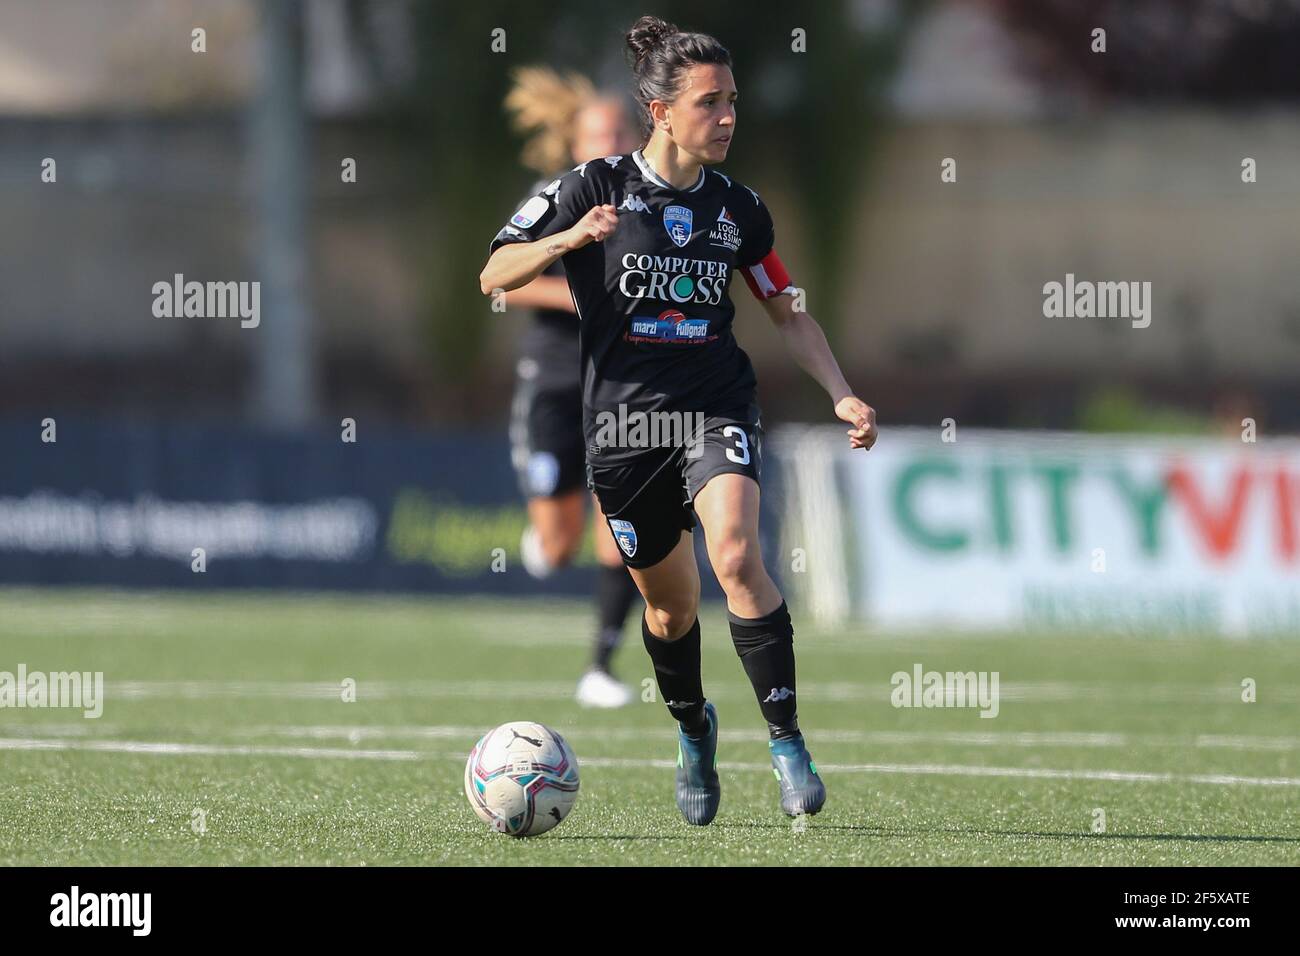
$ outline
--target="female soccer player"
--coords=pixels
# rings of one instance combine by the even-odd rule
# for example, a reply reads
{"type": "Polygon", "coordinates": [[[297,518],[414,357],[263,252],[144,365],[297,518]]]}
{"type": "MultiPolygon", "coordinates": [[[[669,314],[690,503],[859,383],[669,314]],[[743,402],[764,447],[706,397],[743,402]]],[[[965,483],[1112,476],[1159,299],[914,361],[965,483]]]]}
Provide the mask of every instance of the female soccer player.
{"type": "MultiPolygon", "coordinates": [[[[512,460],[522,495],[527,499],[529,522],[521,542],[522,563],[532,576],[542,578],[570,562],[579,550],[586,521],[585,451],[581,428],[582,400],[577,316],[561,264],[557,261],[531,282],[508,296],[508,305],[533,309],[532,321],[520,340],[510,430],[512,460]]],[[[524,164],[548,176],[529,190],[529,196],[541,190],[560,168],[630,149],[632,135],[622,100],[599,95],[587,79],[575,73],[563,78],[547,68],[520,69],[505,102],[517,130],[529,136],[523,152],[524,164]]],[[[622,562],[618,547],[602,517],[594,526],[598,563],[596,598],[598,623],[590,666],[577,684],[576,699],[583,706],[613,708],[629,703],[632,692],[612,675],[611,660],[621,641],[624,621],[639,592],[622,562]]]]}
{"type": "Polygon", "coordinates": [[[737,268],[780,332],[795,360],[826,390],[854,448],[870,448],[876,438],[875,411],[851,392],[817,322],[794,306],[794,287],[774,249],[773,221],[757,193],[710,167],[725,160],[737,125],[730,54],[716,39],[643,16],[627,35],[646,145],[631,154],[583,163],[525,203],[497,235],[479,282],[484,293],[521,287],[561,258],[579,313],[588,478],[647,606],[642,631],[667,708],[680,725],[676,801],[689,824],[711,823],[721,800],[716,761],[717,709],[703,695],[700,666],[699,581],[689,530],[702,524],[709,558],[727,597],[731,635],[770,731],[769,747],[785,813],[816,814],[826,794],[798,727],[792,627],[786,604],[761,562],[758,533],[760,428],[753,368],[734,338],[730,281],[737,268]]]}

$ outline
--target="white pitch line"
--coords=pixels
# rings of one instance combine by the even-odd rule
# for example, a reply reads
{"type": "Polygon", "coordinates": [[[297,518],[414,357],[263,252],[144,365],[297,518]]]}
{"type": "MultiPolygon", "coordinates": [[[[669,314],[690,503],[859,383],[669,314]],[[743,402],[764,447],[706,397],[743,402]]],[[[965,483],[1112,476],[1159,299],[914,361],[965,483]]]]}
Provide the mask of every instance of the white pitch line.
{"type": "MultiPolygon", "coordinates": [[[[1300,787],[1300,778],[1286,777],[1247,777],[1225,774],[1182,774],[1102,770],[1060,770],[1041,768],[988,767],[961,765],[901,764],[855,764],[825,765],[819,764],[817,768],[853,773],[883,773],[950,776],[971,776],[1074,780],[1095,780],[1121,782],[1182,783],[1220,785],[1292,786],[1300,787]]],[[[719,762],[719,768],[727,765],[723,762],[719,762]]]]}
{"type": "Polygon", "coordinates": [[[270,756],[388,760],[417,760],[427,756],[415,751],[403,750],[348,750],[333,748],[287,747],[250,745],[226,745],[105,740],[92,741],[22,738],[0,738],[0,750],[55,751],[80,751],[161,755],[228,756],[270,756]]]}
{"type": "MultiPolygon", "coordinates": [[[[1098,770],[1067,770],[959,765],[878,763],[874,764],[821,764],[818,769],[838,773],[878,773],[912,775],[964,776],[1127,782],[1300,787],[1300,777],[1247,777],[1225,774],[1185,774],[1098,770]]],[[[410,761],[434,758],[463,761],[464,753],[425,753],[409,750],[363,750],[328,748],[207,745],[159,742],[50,740],[15,738],[0,738],[0,750],[117,752],[155,755],[238,756],[269,756],[410,761]]],[[[591,767],[672,768],[676,762],[664,759],[608,758],[580,758],[580,765],[591,767]]],[[[770,763],[719,762],[720,769],[771,773],[770,763]]]]}
{"type": "MultiPolygon", "coordinates": [[[[1114,732],[1050,731],[911,731],[834,729],[815,731],[815,742],[911,746],[921,744],[947,744],[963,746],[1033,748],[1044,747],[1194,749],[1223,749],[1244,751],[1281,752],[1300,750],[1300,737],[1207,735],[1185,736],[1129,734],[1114,732]]],[[[402,739],[476,739],[487,729],[480,725],[263,725],[222,730],[223,735],[243,738],[272,737],[323,740],[344,740],[355,745],[364,741],[402,739]]],[[[649,729],[638,727],[578,727],[555,724],[554,728],[573,740],[639,740],[657,738],[668,741],[675,739],[671,728],[649,729]]],[[[33,723],[21,731],[36,738],[83,737],[94,733],[106,736],[117,729],[111,724],[84,721],[67,723],[33,723]]],[[[766,743],[767,733],[757,730],[722,730],[719,737],[726,742],[766,743]]]]}
{"type": "MultiPolygon", "coordinates": [[[[910,745],[931,743],[969,746],[1121,748],[1142,747],[1178,749],[1196,748],[1271,751],[1300,750],[1300,737],[1202,736],[1135,735],[1122,733],[1059,731],[947,732],[832,729],[815,731],[812,735],[815,742],[891,745],[910,745]]],[[[289,726],[266,725],[235,730],[239,736],[265,736],[358,742],[374,739],[477,739],[487,728],[463,725],[323,725],[289,726]]],[[[554,728],[568,738],[581,739],[633,740],[659,736],[666,740],[676,739],[671,729],[652,730],[636,727],[603,727],[596,725],[584,728],[556,724],[554,728]]],[[[724,730],[719,731],[721,740],[736,742],[767,742],[768,734],[761,730],[724,730]]]]}
{"type": "Polygon", "coordinates": [[[1199,735],[1196,739],[1196,746],[1207,748],[1240,749],[1283,751],[1300,749],[1300,738],[1288,737],[1273,737],[1229,735],[1199,735]]]}
{"type": "MultiPolygon", "coordinates": [[[[1003,703],[1080,701],[1132,703],[1240,703],[1240,689],[1235,686],[1187,684],[1096,684],[1055,681],[1006,681],[1000,683],[999,698],[1003,703]]],[[[106,680],[105,701],[116,700],[161,699],[263,698],[340,700],[343,691],[341,681],[295,682],[267,680],[106,680]]],[[[494,697],[513,699],[570,700],[574,685],[563,681],[499,680],[431,680],[395,681],[363,679],[357,680],[356,695],[365,699],[422,699],[494,697]]],[[[808,701],[875,703],[890,700],[893,690],[883,674],[880,680],[869,683],[812,681],[801,684],[801,696],[808,701]]],[[[711,687],[709,696],[714,699],[750,698],[751,690],[738,684],[711,687]]],[[[1270,691],[1271,704],[1300,703],[1300,689],[1280,688],[1270,691]]]]}

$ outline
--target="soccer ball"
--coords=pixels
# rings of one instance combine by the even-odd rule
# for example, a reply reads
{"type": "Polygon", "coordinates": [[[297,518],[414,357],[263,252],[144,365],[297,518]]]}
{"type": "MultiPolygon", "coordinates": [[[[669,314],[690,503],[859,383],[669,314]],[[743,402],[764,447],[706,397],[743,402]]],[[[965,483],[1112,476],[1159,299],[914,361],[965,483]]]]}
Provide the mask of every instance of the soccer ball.
{"type": "Polygon", "coordinates": [[[579,770],[576,756],[565,740],[557,733],[536,722],[519,721],[502,724],[481,738],[470,753],[464,775],[465,792],[475,813],[497,831],[517,837],[539,835],[558,825],[573,808],[579,788],[579,770]]]}

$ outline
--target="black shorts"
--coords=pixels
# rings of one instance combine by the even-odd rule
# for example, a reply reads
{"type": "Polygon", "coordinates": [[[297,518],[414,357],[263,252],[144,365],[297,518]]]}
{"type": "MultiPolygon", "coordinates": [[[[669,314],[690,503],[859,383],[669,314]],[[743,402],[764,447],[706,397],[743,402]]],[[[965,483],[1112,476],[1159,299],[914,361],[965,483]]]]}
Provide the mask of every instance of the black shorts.
{"type": "Polygon", "coordinates": [[[662,561],[678,543],[683,530],[692,532],[697,523],[693,507],[694,497],[713,476],[726,473],[745,475],[756,482],[760,481],[762,425],[757,404],[731,415],[706,416],[702,430],[702,439],[695,448],[651,449],[631,462],[613,465],[587,464],[588,486],[595,492],[626,566],[639,569],[650,567],[662,561]]]}
{"type": "Polygon", "coordinates": [[[585,477],[585,448],[582,430],[582,397],[578,380],[560,387],[538,381],[534,365],[534,375],[524,376],[529,359],[520,359],[512,408],[510,430],[511,456],[521,494],[526,498],[560,496],[582,488],[585,477]]]}

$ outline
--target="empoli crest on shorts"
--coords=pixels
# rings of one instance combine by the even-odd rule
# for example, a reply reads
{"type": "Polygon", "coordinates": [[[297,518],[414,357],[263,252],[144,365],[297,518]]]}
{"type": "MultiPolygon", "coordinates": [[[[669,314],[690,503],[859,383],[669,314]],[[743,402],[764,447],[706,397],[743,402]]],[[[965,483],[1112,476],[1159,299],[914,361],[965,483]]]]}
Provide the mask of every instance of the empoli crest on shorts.
{"type": "Polygon", "coordinates": [[[665,228],[669,236],[678,247],[684,247],[691,237],[692,232],[693,214],[689,208],[678,205],[669,205],[664,210],[663,217],[665,228]]]}
{"type": "Polygon", "coordinates": [[[609,519],[609,525],[619,546],[626,556],[630,558],[635,555],[637,548],[637,534],[632,524],[628,521],[617,519],[609,519]]]}

